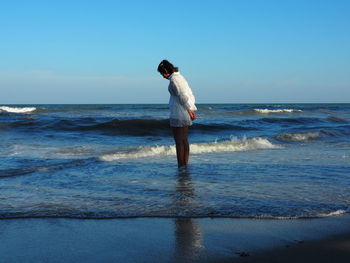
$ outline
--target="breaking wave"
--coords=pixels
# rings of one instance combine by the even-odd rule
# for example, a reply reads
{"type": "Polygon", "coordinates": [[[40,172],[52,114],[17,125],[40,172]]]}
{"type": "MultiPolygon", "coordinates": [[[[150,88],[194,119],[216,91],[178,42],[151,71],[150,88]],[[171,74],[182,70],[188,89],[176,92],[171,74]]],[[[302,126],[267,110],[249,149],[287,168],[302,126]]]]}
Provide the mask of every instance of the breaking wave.
{"type": "Polygon", "coordinates": [[[237,112],[237,114],[250,115],[250,114],[257,115],[257,114],[260,115],[277,114],[286,113],[299,113],[304,111],[297,109],[252,109],[250,110],[245,110],[237,112]]]}
{"type": "Polygon", "coordinates": [[[246,218],[265,219],[286,220],[302,219],[306,219],[323,218],[339,216],[344,215],[349,213],[348,211],[341,209],[327,213],[318,213],[307,215],[308,214],[303,215],[303,214],[295,216],[282,216],[264,215],[247,217],[243,216],[242,218],[246,218]]]}
{"type": "Polygon", "coordinates": [[[36,110],[36,107],[12,107],[4,106],[0,106],[0,112],[3,111],[3,112],[14,113],[25,113],[32,112],[36,110]]]}
{"type": "Polygon", "coordinates": [[[323,133],[316,131],[318,132],[310,132],[292,133],[284,133],[277,135],[277,139],[279,139],[285,141],[297,141],[302,142],[313,141],[320,138],[324,137],[325,136],[321,134],[323,133]]]}
{"type": "Polygon", "coordinates": [[[263,114],[278,113],[289,113],[298,112],[302,112],[302,110],[294,109],[254,109],[254,113],[255,112],[263,114]]]}
{"type": "Polygon", "coordinates": [[[318,217],[328,217],[337,216],[349,213],[348,211],[340,209],[341,210],[337,210],[333,212],[319,214],[318,217]]]}
{"type": "MultiPolygon", "coordinates": [[[[260,137],[256,137],[249,139],[245,137],[241,140],[234,137],[230,140],[221,142],[203,143],[195,143],[190,145],[192,155],[193,154],[211,153],[224,152],[247,151],[251,150],[268,149],[281,148],[281,146],[273,144],[268,140],[260,137]]],[[[141,146],[124,151],[116,152],[118,153],[108,154],[100,156],[100,160],[105,161],[115,161],[123,159],[136,159],[145,157],[158,156],[167,156],[176,154],[176,149],[174,145],[170,145],[166,146],[141,146]]]]}
{"type": "Polygon", "coordinates": [[[275,139],[285,141],[306,142],[315,141],[315,140],[324,138],[329,137],[344,136],[344,134],[340,132],[332,130],[322,130],[318,131],[304,132],[284,133],[278,134],[275,139]]]}

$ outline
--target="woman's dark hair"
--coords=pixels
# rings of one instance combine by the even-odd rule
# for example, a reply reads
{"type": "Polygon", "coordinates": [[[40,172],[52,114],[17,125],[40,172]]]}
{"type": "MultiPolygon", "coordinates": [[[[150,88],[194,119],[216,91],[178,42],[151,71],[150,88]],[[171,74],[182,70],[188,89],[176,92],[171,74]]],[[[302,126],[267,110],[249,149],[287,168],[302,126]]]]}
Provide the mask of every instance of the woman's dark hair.
{"type": "Polygon", "coordinates": [[[178,72],[178,67],[174,67],[173,64],[172,64],[167,60],[162,60],[160,64],[158,65],[158,69],[156,70],[162,74],[171,74],[175,72],[178,72]]]}

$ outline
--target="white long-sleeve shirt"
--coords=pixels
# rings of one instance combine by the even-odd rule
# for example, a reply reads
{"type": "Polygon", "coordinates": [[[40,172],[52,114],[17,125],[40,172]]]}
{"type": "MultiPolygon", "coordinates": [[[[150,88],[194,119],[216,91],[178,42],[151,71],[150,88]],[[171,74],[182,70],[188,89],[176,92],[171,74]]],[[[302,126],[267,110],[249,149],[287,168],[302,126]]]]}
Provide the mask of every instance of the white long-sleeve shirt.
{"type": "Polygon", "coordinates": [[[177,127],[188,126],[192,125],[191,119],[187,111],[189,109],[194,111],[197,110],[195,103],[195,98],[190,87],[189,86],[185,78],[178,72],[174,72],[169,78],[170,82],[168,88],[170,95],[169,105],[170,113],[170,126],[177,127]]]}

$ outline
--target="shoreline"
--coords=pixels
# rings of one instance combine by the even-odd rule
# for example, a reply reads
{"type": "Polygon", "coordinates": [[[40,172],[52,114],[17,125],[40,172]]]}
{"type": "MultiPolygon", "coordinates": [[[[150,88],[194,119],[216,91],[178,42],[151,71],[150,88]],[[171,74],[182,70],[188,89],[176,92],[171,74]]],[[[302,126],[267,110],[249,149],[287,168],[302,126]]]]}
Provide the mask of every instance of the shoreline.
{"type": "Polygon", "coordinates": [[[279,220],[267,219],[219,218],[136,218],[100,219],[43,218],[0,219],[0,234],[3,240],[0,244],[1,262],[154,262],[305,262],[328,262],[335,256],[338,262],[350,262],[350,214],[325,218],[279,220]]]}
{"type": "Polygon", "coordinates": [[[244,220],[261,220],[282,221],[305,220],[312,220],[325,219],[335,217],[346,216],[350,216],[350,212],[343,212],[339,213],[337,212],[332,212],[328,215],[322,216],[312,216],[290,217],[256,216],[257,217],[241,216],[223,216],[219,215],[201,216],[148,216],[110,216],[112,217],[94,216],[47,216],[43,215],[37,216],[10,216],[0,217],[0,221],[2,220],[41,219],[57,219],[80,220],[117,220],[140,219],[193,219],[197,220],[208,219],[221,219],[244,220]]]}

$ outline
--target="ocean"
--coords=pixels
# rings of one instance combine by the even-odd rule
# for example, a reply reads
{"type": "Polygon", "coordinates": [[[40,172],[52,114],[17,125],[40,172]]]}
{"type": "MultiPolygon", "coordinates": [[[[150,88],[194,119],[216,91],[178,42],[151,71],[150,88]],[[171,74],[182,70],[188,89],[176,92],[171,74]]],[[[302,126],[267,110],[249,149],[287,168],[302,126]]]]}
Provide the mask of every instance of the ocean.
{"type": "Polygon", "coordinates": [[[168,123],[168,106],[164,104],[110,105],[50,105],[0,105],[0,218],[56,217],[85,218],[164,217],[218,217],[288,219],[326,217],[350,213],[350,104],[198,104],[198,118],[190,128],[190,163],[188,169],[178,169],[173,138],[168,123]]]}

